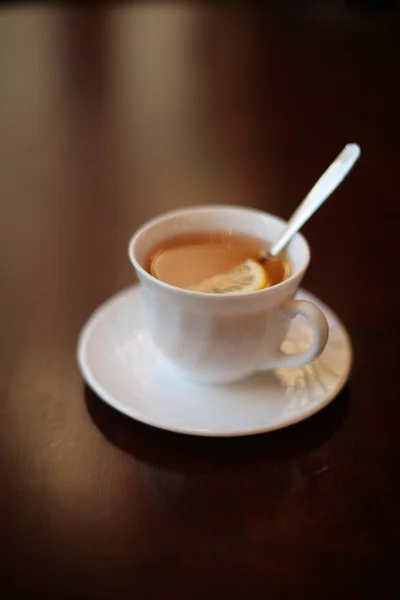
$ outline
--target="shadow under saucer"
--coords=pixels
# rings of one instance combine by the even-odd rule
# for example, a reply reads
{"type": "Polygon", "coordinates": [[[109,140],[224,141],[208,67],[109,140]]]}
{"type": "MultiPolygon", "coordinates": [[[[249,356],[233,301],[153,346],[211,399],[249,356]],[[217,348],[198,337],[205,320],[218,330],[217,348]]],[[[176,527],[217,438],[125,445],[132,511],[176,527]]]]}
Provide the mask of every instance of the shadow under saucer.
{"type": "Polygon", "coordinates": [[[104,402],[86,384],[84,390],[85,402],[91,419],[107,440],[124,452],[147,464],[175,472],[231,472],[248,471],[260,463],[270,462],[276,464],[289,463],[304,458],[329,442],[347,418],[349,408],[350,384],[349,382],[329,405],[316,414],[299,423],[276,431],[251,436],[218,438],[194,436],[171,432],[146,425],[122,414],[104,402]]]}

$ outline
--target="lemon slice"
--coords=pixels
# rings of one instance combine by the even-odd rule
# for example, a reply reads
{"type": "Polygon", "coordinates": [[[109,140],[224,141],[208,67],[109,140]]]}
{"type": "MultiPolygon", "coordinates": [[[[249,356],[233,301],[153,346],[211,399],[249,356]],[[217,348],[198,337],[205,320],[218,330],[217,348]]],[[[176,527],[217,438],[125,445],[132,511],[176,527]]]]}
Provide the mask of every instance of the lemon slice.
{"type": "Polygon", "coordinates": [[[232,270],[226,273],[217,275],[202,281],[198,284],[191,286],[191,290],[209,293],[241,293],[254,291],[269,287],[270,282],[266,272],[262,266],[256,260],[248,259],[232,270]]]}

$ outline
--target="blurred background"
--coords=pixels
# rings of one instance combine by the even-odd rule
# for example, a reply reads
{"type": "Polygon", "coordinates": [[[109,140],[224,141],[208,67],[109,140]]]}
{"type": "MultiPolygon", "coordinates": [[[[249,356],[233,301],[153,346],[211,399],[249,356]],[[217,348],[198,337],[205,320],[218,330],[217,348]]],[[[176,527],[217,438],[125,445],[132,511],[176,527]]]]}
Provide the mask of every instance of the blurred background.
{"type": "MultiPolygon", "coordinates": [[[[396,238],[394,204],[381,205],[389,220],[384,232],[375,228],[374,213],[364,208],[381,196],[387,160],[399,155],[398,119],[399,95],[399,3],[394,1],[346,0],[294,1],[266,3],[265,8],[249,3],[145,2],[70,5],[3,2],[0,6],[0,207],[3,225],[0,250],[4,276],[13,287],[7,287],[7,298],[34,296],[32,286],[36,280],[51,295],[58,294],[73,304],[73,290],[78,287],[87,307],[133,281],[125,246],[133,231],[147,219],[165,210],[191,204],[220,202],[256,206],[286,218],[347,141],[361,144],[363,159],[344,186],[304,230],[312,245],[318,244],[313,285],[317,294],[329,292],[340,301],[334,284],[323,269],[324,256],[339,236],[351,254],[346,284],[364,252],[357,239],[367,230],[376,242],[396,238]],[[339,211],[344,215],[339,232],[330,230],[332,219],[339,211]],[[348,204],[359,203],[360,211],[350,219],[345,215],[348,204]],[[359,190],[367,172],[370,178],[361,195],[359,190]]],[[[337,243],[337,260],[344,259],[337,243]]]]}

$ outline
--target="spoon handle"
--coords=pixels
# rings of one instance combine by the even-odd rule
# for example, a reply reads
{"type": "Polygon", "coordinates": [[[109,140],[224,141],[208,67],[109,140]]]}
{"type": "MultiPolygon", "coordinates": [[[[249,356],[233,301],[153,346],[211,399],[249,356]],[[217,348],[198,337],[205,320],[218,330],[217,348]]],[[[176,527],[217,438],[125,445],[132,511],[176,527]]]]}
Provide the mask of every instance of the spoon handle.
{"type": "Polygon", "coordinates": [[[343,180],[360,156],[360,147],[356,144],[347,144],[342,151],[319,179],[299,206],[292,215],[280,237],[270,249],[268,255],[273,256],[278,255],[293,237],[343,180]]]}

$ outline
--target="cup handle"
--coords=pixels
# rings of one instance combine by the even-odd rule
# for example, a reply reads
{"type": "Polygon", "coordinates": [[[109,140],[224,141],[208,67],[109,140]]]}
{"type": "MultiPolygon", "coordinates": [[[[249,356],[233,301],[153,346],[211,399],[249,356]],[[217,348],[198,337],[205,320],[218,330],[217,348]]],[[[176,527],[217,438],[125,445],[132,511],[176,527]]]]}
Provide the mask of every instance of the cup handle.
{"type": "Polygon", "coordinates": [[[291,300],[286,303],[283,309],[286,315],[291,319],[298,315],[302,315],[307,319],[313,330],[313,340],[311,346],[305,351],[294,354],[288,354],[278,349],[277,354],[268,361],[267,368],[269,369],[301,367],[313,361],[321,354],[324,349],[328,339],[329,327],[325,316],[321,309],[311,302],[304,300],[291,300]]]}

